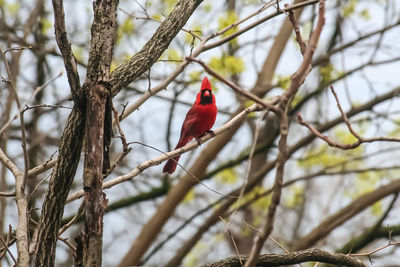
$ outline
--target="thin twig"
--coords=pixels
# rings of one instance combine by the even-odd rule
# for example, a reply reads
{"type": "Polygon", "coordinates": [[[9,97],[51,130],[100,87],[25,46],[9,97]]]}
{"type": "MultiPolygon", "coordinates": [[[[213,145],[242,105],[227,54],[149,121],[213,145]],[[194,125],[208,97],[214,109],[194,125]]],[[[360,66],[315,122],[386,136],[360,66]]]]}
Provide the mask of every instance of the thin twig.
{"type": "Polygon", "coordinates": [[[382,246],[367,252],[363,253],[358,253],[350,254],[350,256],[369,256],[386,248],[392,246],[396,246],[400,245],[400,241],[396,242],[391,242],[391,240],[388,241],[390,242],[382,246]]]}
{"type": "Polygon", "coordinates": [[[236,92],[245,97],[261,105],[267,109],[272,111],[276,113],[278,111],[274,105],[266,102],[257,96],[250,92],[244,90],[230,81],[226,79],[219,74],[202,61],[194,58],[192,57],[186,57],[186,60],[195,62],[201,65],[205,70],[208,73],[219,80],[227,85],[231,88],[236,92]]]}
{"type": "Polygon", "coordinates": [[[58,232],[58,236],[60,237],[70,226],[76,222],[83,213],[84,202],[82,202],[78,209],[77,213],[74,216],[69,222],[62,226],[58,232]]]}
{"type": "Polygon", "coordinates": [[[5,249],[8,253],[14,262],[14,264],[17,264],[17,262],[15,258],[11,252],[8,247],[7,242],[5,242],[5,241],[1,235],[0,236],[0,240],[1,240],[3,244],[5,249]]]}
{"type": "Polygon", "coordinates": [[[72,251],[73,256],[76,257],[76,247],[68,241],[68,238],[66,238],[58,237],[58,239],[67,245],[72,251]]]}
{"type": "MultiPolygon", "coordinates": [[[[201,180],[194,175],[177,161],[173,158],[169,158],[176,162],[179,166],[180,167],[193,178],[200,184],[209,190],[213,192],[218,195],[229,198],[238,198],[237,196],[231,195],[226,195],[221,193],[202,182],[201,180]]],[[[139,144],[146,147],[153,149],[165,155],[167,155],[168,154],[162,151],[163,150],[158,149],[153,146],[145,144],[141,142],[137,142],[131,142],[128,144],[139,144]]],[[[201,139],[197,139],[200,141],[200,144],[203,143],[201,139]]]]}
{"type": "MultiPolygon", "coordinates": [[[[300,47],[301,54],[304,55],[307,47],[306,43],[304,42],[302,38],[297,20],[295,19],[293,10],[291,10],[287,13],[289,14],[289,19],[293,26],[295,32],[296,38],[296,40],[300,47]]],[[[286,3],[285,8],[289,7],[288,6],[286,3]]]]}
{"type": "MultiPolygon", "coordinates": [[[[203,52],[219,46],[226,43],[235,38],[245,33],[254,28],[260,24],[279,15],[284,12],[276,12],[272,14],[258,20],[245,27],[222,39],[206,45],[206,42],[218,36],[219,34],[213,33],[208,36],[203,38],[197,48],[190,52],[190,58],[195,58],[203,52]]],[[[182,73],[185,68],[189,63],[185,58],[180,65],[169,75],[159,84],[151,89],[150,91],[148,90],[134,103],[127,108],[120,120],[124,119],[136,110],[138,110],[142,104],[146,102],[150,97],[164,89],[173,81],[175,80],[178,75],[182,73]]],[[[318,2],[318,0],[309,0],[291,6],[285,10],[285,12],[302,8],[306,6],[314,4],[318,2]]],[[[258,14],[257,12],[253,12],[254,16],[258,14]]],[[[116,123],[113,121],[113,125],[116,123]]]]}
{"type": "MultiPolygon", "coordinates": [[[[18,262],[19,266],[29,266],[29,251],[28,230],[28,226],[29,222],[27,210],[28,206],[27,199],[25,192],[25,187],[29,166],[29,156],[27,151],[25,126],[23,113],[19,111],[20,115],[21,134],[24,163],[25,168],[23,173],[19,172],[15,177],[15,188],[16,196],[15,198],[17,206],[18,214],[18,223],[16,233],[17,240],[18,262]]],[[[4,52],[0,49],[7,72],[8,78],[10,80],[7,84],[11,94],[12,94],[17,105],[18,110],[21,110],[21,107],[17,91],[13,82],[12,79],[13,74],[12,73],[8,61],[4,52]]]]}
{"type": "Polygon", "coordinates": [[[3,197],[14,197],[16,195],[15,191],[13,192],[0,192],[0,196],[3,197]]]}
{"type": "Polygon", "coordinates": [[[297,114],[297,119],[300,125],[307,127],[315,136],[326,142],[329,146],[346,150],[357,148],[359,146],[364,143],[369,143],[377,141],[396,142],[400,142],[400,138],[394,137],[380,137],[364,138],[357,133],[353,128],[346,114],[343,110],[340,103],[337,95],[332,85],[331,84],[330,88],[336,100],[337,106],[346,125],[350,132],[350,133],[358,140],[354,142],[349,144],[340,144],[331,139],[329,136],[324,135],[320,132],[314,127],[307,122],[304,121],[300,113],[297,114]]]}
{"type": "MultiPolygon", "coordinates": [[[[0,130],[0,136],[2,136],[7,128],[11,125],[12,122],[16,119],[23,113],[27,110],[28,105],[39,92],[53,82],[62,75],[62,71],[41,86],[35,88],[35,89],[31,95],[26,102],[21,105],[16,113],[10,120],[6,122],[0,130]]],[[[48,105],[46,106],[50,106],[52,105],[48,105]]]]}
{"type": "Polygon", "coordinates": [[[236,243],[232,232],[229,226],[221,216],[219,217],[221,221],[222,221],[225,226],[226,230],[228,233],[231,239],[235,249],[235,251],[239,260],[240,266],[243,266],[243,262],[240,255],[238,248],[236,243]]]}

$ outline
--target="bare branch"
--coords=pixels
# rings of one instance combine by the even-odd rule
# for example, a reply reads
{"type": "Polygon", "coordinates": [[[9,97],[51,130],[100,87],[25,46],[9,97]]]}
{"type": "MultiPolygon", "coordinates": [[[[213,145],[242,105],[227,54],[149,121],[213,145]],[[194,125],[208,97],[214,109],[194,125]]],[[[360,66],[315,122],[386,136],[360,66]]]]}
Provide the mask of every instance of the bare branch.
{"type": "Polygon", "coordinates": [[[0,192],[0,197],[15,197],[16,195],[16,193],[14,192],[0,192]]]}
{"type": "Polygon", "coordinates": [[[18,168],[7,156],[1,148],[0,149],[0,161],[12,172],[15,177],[19,175],[21,172],[18,168]]]}
{"type": "MultiPolygon", "coordinates": [[[[18,265],[22,267],[29,267],[29,252],[28,229],[28,217],[27,206],[28,208],[27,198],[25,192],[25,187],[29,165],[29,161],[26,143],[25,126],[24,117],[22,112],[20,112],[21,135],[22,137],[22,145],[24,160],[24,166],[25,164],[24,173],[20,172],[15,175],[15,185],[16,201],[18,213],[18,224],[16,232],[17,240],[18,261],[18,265]]],[[[0,52],[2,55],[7,72],[10,81],[7,83],[11,93],[12,94],[17,105],[18,110],[21,110],[21,107],[19,99],[14,83],[12,79],[12,73],[8,61],[4,53],[0,48],[0,52]]],[[[11,167],[15,171],[14,166],[4,158],[5,154],[3,152],[2,157],[8,163],[7,167],[11,167]]]]}
{"type": "MultiPolygon", "coordinates": [[[[1,235],[0,234],[0,239],[2,242],[5,249],[12,259],[15,265],[16,263],[17,265],[17,261],[12,253],[9,249],[8,246],[8,241],[7,243],[1,235]]],[[[0,258],[1,260],[1,256],[0,258]]]]}
{"type": "Polygon", "coordinates": [[[352,127],[346,114],[343,110],[340,103],[336,93],[333,88],[333,86],[330,86],[332,92],[335,98],[338,108],[345,123],[350,132],[350,133],[358,140],[354,142],[349,144],[340,144],[336,142],[329,137],[323,134],[311,125],[304,121],[300,113],[297,114],[297,119],[300,125],[302,125],[306,127],[316,136],[327,143],[329,146],[339,148],[345,150],[353,149],[359,146],[364,143],[369,143],[378,141],[395,142],[400,142],[400,138],[392,137],[380,137],[364,138],[359,135],[352,127]]]}
{"type": "Polygon", "coordinates": [[[69,42],[65,26],[65,17],[63,4],[63,0],[52,0],[54,15],[54,21],[55,35],[57,43],[63,57],[65,68],[67,73],[68,81],[74,101],[80,109],[83,108],[84,101],[84,96],[81,87],[79,75],[77,68],[77,61],[73,53],[70,42],[69,42]]]}
{"type": "Polygon", "coordinates": [[[16,114],[6,123],[3,126],[0,130],[0,135],[1,137],[15,119],[17,119],[24,111],[28,109],[27,105],[30,103],[39,92],[50,84],[54,82],[57,78],[61,77],[62,73],[61,71],[60,73],[55,76],[41,86],[37,87],[25,103],[22,104],[16,114]]]}
{"type": "MultiPolygon", "coordinates": [[[[296,40],[300,47],[301,54],[303,55],[305,54],[307,45],[306,44],[303,40],[301,35],[298,23],[294,16],[293,10],[289,10],[291,11],[288,11],[289,17],[289,19],[293,26],[295,32],[296,38],[296,40]]],[[[286,5],[285,6],[286,8],[286,5]]]]}
{"type": "MultiPolygon", "coordinates": [[[[338,265],[342,265],[354,267],[366,267],[367,265],[355,258],[351,256],[343,254],[337,253],[332,253],[318,249],[313,248],[315,249],[311,249],[293,252],[286,254],[264,254],[259,257],[256,262],[257,266],[282,266],[295,264],[313,261],[333,264],[338,265]]],[[[224,266],[237,267],[241,266],[238,257],[232,257],[210,264],[205,265],[202,267],[222,267],[224,266]]],[[[249,259],[248,256],[240,256],[246,263],[249,259]]]]}

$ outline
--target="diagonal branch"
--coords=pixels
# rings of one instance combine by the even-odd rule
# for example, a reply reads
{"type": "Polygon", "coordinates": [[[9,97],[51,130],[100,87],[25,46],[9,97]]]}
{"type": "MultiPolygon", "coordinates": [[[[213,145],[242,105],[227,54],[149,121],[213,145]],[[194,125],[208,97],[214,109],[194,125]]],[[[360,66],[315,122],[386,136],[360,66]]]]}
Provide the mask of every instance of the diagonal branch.
{"type": "Polygon", "coordinates": [[[73,98],[75,103],[78,107],[82,107],[85,102],[80,82],[79,74],[77,70],[77,61],[73,53],[70,42],[69,42],[65,26],[65,17],[63,5],[63,0],[52,0],[54,15],[54,19],[55,37],[59,48],[63,57],[65,67],[67,74],[68,80],[73,98]]]}
{"type": "Polygon", "coordinates": [[[156,61],[168,47],[171,42],[182,28],[194,11],[203,0],[180,0],[167,19],[163,21],[151,38],[143,47],[140,51],[116,69],[111,74],[110,81],[113,86],[112,95],[115,96],[124,87],[138,78],[153,65],[156,61]]]}

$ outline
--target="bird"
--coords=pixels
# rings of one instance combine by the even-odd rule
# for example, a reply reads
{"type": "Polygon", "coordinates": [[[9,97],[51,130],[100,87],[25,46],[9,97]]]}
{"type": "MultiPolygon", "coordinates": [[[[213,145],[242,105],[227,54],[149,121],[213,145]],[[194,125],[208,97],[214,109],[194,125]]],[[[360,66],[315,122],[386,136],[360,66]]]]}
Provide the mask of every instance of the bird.
{"type": "MultiPolygon", "coordinates": [[[[180,136],[179,140],[175,148],[175,150],[188,144],[193,138],[198,139],[206,133],[210,131],[215,122],[217,114],[217,109],[215,97],[212,92],[211,85],[206,75],[203,79],[200,92],[197,94],[196,99],[194,103],[187,113],[184,121],[182,125],[180,136]]],[[[175,171],[180,155],[168,160],[163,169],[163,173],[171,174],[175,171]]]]}

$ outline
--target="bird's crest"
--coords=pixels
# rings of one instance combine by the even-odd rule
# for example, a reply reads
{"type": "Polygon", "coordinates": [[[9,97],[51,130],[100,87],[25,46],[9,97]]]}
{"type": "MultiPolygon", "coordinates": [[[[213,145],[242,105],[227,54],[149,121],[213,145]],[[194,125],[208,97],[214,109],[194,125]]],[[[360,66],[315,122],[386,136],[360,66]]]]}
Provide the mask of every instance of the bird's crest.
{"type": "Polygon", "coordinates": [[[204,77],[203,82],[202,80],[201,90],[208,89],[212,91],[211,85],[207,77],[208,76],[204,77]]]}

